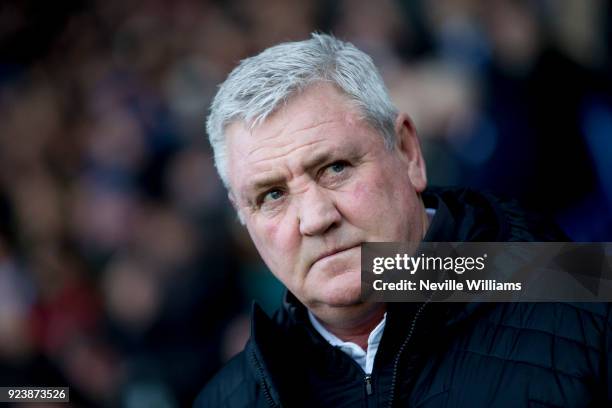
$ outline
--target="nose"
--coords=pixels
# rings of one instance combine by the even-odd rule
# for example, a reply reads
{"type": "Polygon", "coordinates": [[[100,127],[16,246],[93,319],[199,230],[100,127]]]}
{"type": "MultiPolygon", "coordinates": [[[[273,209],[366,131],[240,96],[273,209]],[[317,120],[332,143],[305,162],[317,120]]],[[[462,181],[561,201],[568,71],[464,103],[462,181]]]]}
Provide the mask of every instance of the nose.
{"type": "Polygon", "coordinates": [[[305,236],[314,236],[324,234],[333,229],[339,225],[342,217],[329,193],[323,190],[318,186],[315,185],[307,189],[303,194],[300,201],[299,216],[299,223],[300,233],[305,236]]]}

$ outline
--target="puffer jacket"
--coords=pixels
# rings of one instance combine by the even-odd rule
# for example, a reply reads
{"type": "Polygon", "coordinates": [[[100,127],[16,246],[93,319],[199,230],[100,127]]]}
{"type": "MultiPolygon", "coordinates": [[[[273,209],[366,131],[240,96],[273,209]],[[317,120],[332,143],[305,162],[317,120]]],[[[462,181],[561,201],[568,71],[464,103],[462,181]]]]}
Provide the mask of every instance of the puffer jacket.
{"type": "MultiPolygon", "coordinates": [[[[253,308],[251,337],[244,350],[230,361],[203,390],[194,403],[194,407],[518,407],[571,407],[612,406],[611,348],[612,344],[610,305],[602,303],[393,303],[387,304],[387,321],[371,375],[366,375],[356,363],[342,351],[329,345],[309,323],[306,309],[291,293],[287,293],[281,307],[271,319],[257,305],[253,308]]],[[[511,201],[503,201],[491,195],[464,189],[430,189],[423,196],[426,206],[437,210],[425,238],[429,241],[561,241],[567,238],[559,231],[542,221],[526,215],[511,201]]]]}

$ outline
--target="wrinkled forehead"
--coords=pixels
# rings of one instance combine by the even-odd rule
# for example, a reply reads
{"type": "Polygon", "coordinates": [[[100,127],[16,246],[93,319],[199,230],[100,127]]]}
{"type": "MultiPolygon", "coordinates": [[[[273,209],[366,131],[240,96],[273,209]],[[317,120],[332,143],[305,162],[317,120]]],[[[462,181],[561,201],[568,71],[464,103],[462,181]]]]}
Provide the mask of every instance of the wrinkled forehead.
{"type": "Polygon", "coordinates": [[[312,112],[316,112],[316,116],[345,114],[360,119],[364,117],[363,112],[358,103],[337,86],[333,83],[323,82],[319,81],[311,84],[305,88],[293,91],[287,97],[282,100],[272,109],[262,115],[254,114],[247,114],[245,118],[239,120],[252,130],[265,123],[269,125],[287,118],[287,117],[294,121],[302,116],[308,116],[312,112]]]}
{"type": "Polygon", "coordinates": [[[243,182],[244,177],[251,176],[253,172],[263,171],[280,162],[292,159],[306,160],[307,156],[315,154],[319,155],[349,144],[361,144],[371,142],[373,132],[381,144],[383,139],[363,118],[359,109],[345,96],[332,87],[313,87],[292,100],[261,123],[253,127],[243,121],[235,121],[226,127],[226,137],[230,184],[243,182]]]}
{"type": "Polygon", "coordinates": [[[291,135],[297,141],[307,135],[312,135],[310,131],[322,126],[348,126],[352,127],[360,125],[368,126],[359,107],[343,93],[333,85],[324,83],[318,83],[293,96],[279,107],[263,120],[259,121],[255,118],[251,120],[242,119],[231,122],[225,129],[226,140],[228,145],[242,147],[246,144],[253,144],[260,148],[267,146],[272,146],[283,136],[291,135]]]}

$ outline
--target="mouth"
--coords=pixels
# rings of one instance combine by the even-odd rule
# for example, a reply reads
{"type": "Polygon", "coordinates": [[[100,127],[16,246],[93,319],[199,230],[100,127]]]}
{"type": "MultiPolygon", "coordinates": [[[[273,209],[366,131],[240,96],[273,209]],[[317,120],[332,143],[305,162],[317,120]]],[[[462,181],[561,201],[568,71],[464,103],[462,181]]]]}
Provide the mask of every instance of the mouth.
{"type": "Polygon", "coordinates": [[[353,249],[357,247],[360,247],[360,244],[355,244],[357,245],[353,245],[340,247],[327,251],[324,252],[317,257],[312,264],[313,265],[328,258],[349,250],[353,249]]]}

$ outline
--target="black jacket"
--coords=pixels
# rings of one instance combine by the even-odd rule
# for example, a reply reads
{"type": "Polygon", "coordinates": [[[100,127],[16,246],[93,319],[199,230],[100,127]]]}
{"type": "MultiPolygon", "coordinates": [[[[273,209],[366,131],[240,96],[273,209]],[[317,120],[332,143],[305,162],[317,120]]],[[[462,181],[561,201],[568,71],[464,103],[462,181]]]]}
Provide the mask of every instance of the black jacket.
{"type": "MultiPolygon", "coordinates": [[[[559,407],[610,406],[612,399],[610,311],[609,304],[529,303],[389,303],[387,310],[387,321],[371,376],[366,376],[360,367],[343,352],[329,345],[311,326],[304,306],[288,292],[282,307],[271,319],[255,304],[253,311],[252,332],[244,351],[233,358],[201,392],[193,407],[388,407],[395,406],[426,407],[559,407]]],[[[541,221],[527,217],[513,202],[503,201],[487,194],[457,190],[430,190],[423,195],[427,207],[437,209],[425,239],[430,241],[565,241],[563,233],[541,221]]]]}

